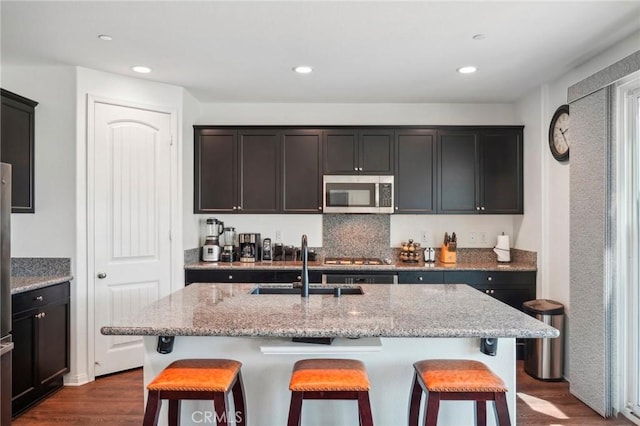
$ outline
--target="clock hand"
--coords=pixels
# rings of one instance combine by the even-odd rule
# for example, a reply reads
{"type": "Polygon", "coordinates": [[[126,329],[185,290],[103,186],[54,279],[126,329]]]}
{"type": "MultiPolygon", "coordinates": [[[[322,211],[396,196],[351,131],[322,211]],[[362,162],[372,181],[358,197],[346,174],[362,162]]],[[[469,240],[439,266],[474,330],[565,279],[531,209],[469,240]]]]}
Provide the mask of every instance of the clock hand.
{"type": "Polygon", "coordinates": [[[563,136],[564,136],[564,135],[569,129],[568,127],[567,129],[563,131],[562,128],[559,128],[559,129],[563,136]]]}

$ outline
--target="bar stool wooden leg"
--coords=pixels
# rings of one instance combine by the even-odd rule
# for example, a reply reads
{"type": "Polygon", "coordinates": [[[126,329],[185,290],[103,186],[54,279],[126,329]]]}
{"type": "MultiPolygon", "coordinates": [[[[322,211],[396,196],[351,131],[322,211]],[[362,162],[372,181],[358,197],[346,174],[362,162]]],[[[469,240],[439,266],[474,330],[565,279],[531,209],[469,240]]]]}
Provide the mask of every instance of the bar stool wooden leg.
{"type": "Polygon", "coordinates": [[[358,402],[360,425],[363,426],[373,426],[373,422],[370,404],[369,396],[368,392],[358,392],[358,402]]]}
{"type": "Polygon", "coordinates": [[[246,426],[247,424],[245,404],[244,397],[244,390],[242,377],[240,372],[238,372],[238,377],[232,388],[232,392],[235,410],[234,417],[237,413],[237,421],[236,426],[246,426]]]}
{"type": "Polygon", "coordinates": [[[475,424],[478,426],[486,426],[487,415],[486,410],[487,401],[475,401],[475,406],[476,410],[475,417],[475,424]]]}
{"type": "Polygon", "coordinates": [[[169,400],[168,424],[171,426],[179,426],[180,422],[180,416],[181,400],[169,400]]]}
{"type": "Polygon", "coordinates": [[[303,392],[297,392],[293,391],[291,398],[289,414],[287,426],[300,426],[302,404],[303,400],[303,392]]]}
{"type": "Polygon", "coordinates": [[[437,421],[439,408],[441,396],[440,392],[428,392],[427,401],[425,420],[425,426],[437,426],[437,421]]]}
{"type": "Polygon", "coordinates": [[[227,410],[226,397],[224,394],[216,392],[213,396],[214,405],[214,409],[216,417],[217,426],[228,426],[227,421],[227,410]]]}
{"type": "Polygon", "coordinates": [[[505,393],[500,392],[495,394],[495,410],[499,426],[510,426],[510,419],[508,411],[508,407],[505,393]]]}
{"type": "Polygon", "coordinates": [[[410,401],[409,404],[409,415],[408,424],[414,426],[418,426],[420,406],[421,406],[422,393],[422,389],[419,382],[417,373],[414,373],[413,383],[410,401]]]}
{"type": "Polygon", "coordinates": [[[147,404],[143,421],[143,426],[152,426],[157,424],[160,410],[161,406],[160,393],[157,391],[149,391],[147,400],[147,404]]]}

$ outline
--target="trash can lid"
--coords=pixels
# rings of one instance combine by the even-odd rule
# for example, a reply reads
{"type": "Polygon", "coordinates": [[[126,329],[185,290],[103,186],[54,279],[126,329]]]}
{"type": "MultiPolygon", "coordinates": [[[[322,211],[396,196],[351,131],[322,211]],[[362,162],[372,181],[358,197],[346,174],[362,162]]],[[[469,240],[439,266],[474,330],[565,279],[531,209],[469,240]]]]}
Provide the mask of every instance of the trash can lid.
{"type": "Polygon", "coordinates": [[[555,315],[564,314],[564,308],[563,304],[553,300],[543,299],[534,300],[523,302],[523,310],[528,313],[547,315],[555,315]]]}

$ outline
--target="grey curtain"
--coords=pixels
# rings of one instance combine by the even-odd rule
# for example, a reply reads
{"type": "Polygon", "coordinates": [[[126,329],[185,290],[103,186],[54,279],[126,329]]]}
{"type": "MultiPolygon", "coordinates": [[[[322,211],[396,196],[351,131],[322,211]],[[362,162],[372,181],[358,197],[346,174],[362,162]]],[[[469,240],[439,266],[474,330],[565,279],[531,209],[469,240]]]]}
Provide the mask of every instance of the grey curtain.
{"type": "Polygon", "coordinates": [[[570,266],[569,355],[570,392],[603,416],[609,418],[613,413],[614,384],[613,380],[614,342],[614,293],[613,273],[615,254],[615,198],[612,190],[615,186],[614,129],[615,99],[614,82],[640,69],[640,50],[622,60],[569,88],[571,142],[570,159],[570,266]]]}

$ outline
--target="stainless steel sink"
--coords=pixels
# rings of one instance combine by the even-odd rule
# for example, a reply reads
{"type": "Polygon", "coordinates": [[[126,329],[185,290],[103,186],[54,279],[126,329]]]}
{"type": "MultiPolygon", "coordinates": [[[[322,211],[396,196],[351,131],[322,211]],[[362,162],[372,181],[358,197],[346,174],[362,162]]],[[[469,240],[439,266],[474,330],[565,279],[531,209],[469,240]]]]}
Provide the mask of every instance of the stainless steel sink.
{"type": "MultiPolygon", "coordinates": [[[[361,287],[312,287],[308,290],[310,295],[316,294],[323,295],[333,295],[337,297],[344,295],[364,295],[363,291],[361,287]]],[[[279,294],[288,295],[300,295],[301,291],[301,288],[281,287],[259,287],[252,290],[250,294],[259,295],[275,295],[279,294]]]]}

